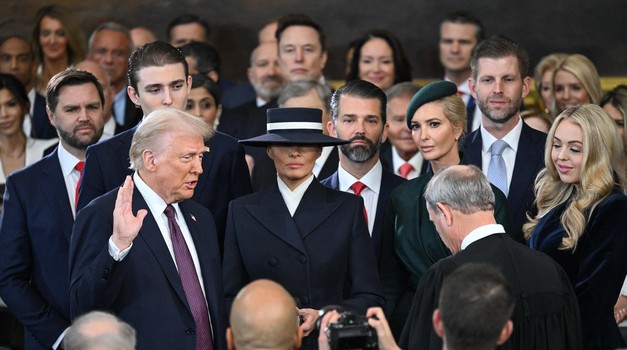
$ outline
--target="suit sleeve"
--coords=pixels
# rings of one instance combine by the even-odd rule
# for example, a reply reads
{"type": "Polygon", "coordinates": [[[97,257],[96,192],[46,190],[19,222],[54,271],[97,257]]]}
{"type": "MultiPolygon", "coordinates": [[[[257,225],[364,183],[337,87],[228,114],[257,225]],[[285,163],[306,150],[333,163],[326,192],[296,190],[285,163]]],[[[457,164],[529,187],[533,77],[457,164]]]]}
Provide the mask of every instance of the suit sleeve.
{"type": "Polygon", "coordinates": [[[92,147],[88,147],[86,154],[86,159],[82,177],[77,208],[77,212],[89,204],[94,199],[102,195],[107,192],[103,176],[104,172],[98,154],[98,150],[92,147]]]}
{"type": "MultiPolygon", "coordinates": [[[[112,233],[113,221],[112,215],[102,215],[102,206],[88,206],[77,216],[73,230],[70,247],[70,307],[72,319],[95,309],[109,309],[119,293],[126,273],[125,259],[117,263],[110,255],[108,249],[108,240],[112,233]]],[[[128,254],[132,254],[132,249],[128,254]]]]}
{"type": "Polygon", "coordinates": [[[385,306],[384,310],[387,318],[390,319],[398,302],[406,291],[409,282],[408,273],[397,257],[395,249],[395,233],[396,211],[395,190],[391,196],[390,201],[385,216],[382,236],[381,253],[381,257],[379,269],[385,300],[385,306]]]}
{"type": "Polygon", "coordinates": [[[347,299],[342,301],[343,306],[364,314],[369,307],[377,306],[382,307],[384,303],[379,276],[377,272],[376,262],[363,210],[363,199],[359,197],[358,205],[355,205],[354,218],[351,241],[348,263],[349,264],[350,292],[347,299]]]}
{"type": "Polygon", "coordinates": [[[10,176],[6,185],[2,215],[0,222],[0,295],[11,311],[36,339],[45,347],[50,348],[60,335],[70,324],[69,320],[57,310],[47,303],[39,291],[31,282],[34,264],[28,227],[26,208],[28,198],[19,194],[10,176]]]}
{"type": "Polygon", "coordinates": [[[579,270],[574,286],[582,315],[588,315],[582,318],[582,323],[585,340],[596,339],[602,333],[599,328],[603,326],[608,313],[611,317],[614,304],[620,292],[627,267],[627,263],[624,255],[627,250],[627,237],[624,232],[627,225],[627,197],[620,195],[614,195],[597,206],[586,228],[585,232],[579,239],[578,246],[574,254],[578,254],[579,270]]]}
{"type": "Polygon", "coordinates": [[[235,297],[241,288],[251,281],[247,272],[241,254],[237,234],[237,229],[235,217],[237,208],[232,201],[229,206],[225,239],[224,254],[224,258],[222,266],[222,272],[224,284],[225,305],[228,314],[230,313],[231,305],[235,297]]]}

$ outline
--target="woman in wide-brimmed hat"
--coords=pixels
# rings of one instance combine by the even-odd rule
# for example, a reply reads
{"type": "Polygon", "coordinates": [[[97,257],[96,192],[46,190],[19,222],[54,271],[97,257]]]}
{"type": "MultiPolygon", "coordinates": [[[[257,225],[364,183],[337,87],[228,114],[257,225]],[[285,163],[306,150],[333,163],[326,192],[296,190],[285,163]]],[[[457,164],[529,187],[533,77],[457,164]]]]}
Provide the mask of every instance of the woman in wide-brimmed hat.
{"type": "Polygon", "coordinates": [[[223,271],[226,300],[230,304],[239,290],[251,281],[262,278],[274,280],[284,286],[296,300],[304,334],[303,348],[315,348],[316,335],[308,336],[314,329],[319,309],[332,303],[365,315],[367,307],[382,305],[383,301],[378,276],[363,209],[363,199],[352,194],[336,191],[322,186],[313,174],[314,163],[323,146],[341,145],[349,142],[324,135],[322,131],[322,113],[319,109],[301,108],[279,108],[267,110],[267,134],[239,142],[248,146],[265,147],[277,170],[277,181],[273,186],[231,202],[228,215],[224,254],[223,271]]]}

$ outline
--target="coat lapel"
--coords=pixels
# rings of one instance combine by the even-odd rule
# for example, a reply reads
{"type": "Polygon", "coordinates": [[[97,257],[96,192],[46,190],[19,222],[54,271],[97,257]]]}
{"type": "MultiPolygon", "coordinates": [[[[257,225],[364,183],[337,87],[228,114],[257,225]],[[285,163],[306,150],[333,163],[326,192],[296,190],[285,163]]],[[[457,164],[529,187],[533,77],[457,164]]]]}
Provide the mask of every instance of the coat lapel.
{"type": "MultiPolygon", "coordinates": [[[[138,236],[146,243],[147,248],[151,251],[161,267],[168,281],[184,304],[187,305],[187,300],[181,282],[179,275],[169,250],[168,249],[160,230],[152,214],[150,212],[145,218],[141,229],[138,236]]],[[[149,210],[148,206],[139,191],[135,188],[133,195],[133,212],[137,213],[138,210],[143,209],[149,210]]]]}
{"type": "Polygon", "coordinates": [[[326,194],[327,189],[319,183],[317,179],[314,179],[305,193],[294,215],[294,220],[303,238],[310,234],[332,214],[337,210],[341,203],[342,202],[328,202],[326,194]]]}
{"type": "Polygon", "coordinates": [[[52,153],[41,161],[45,164],[42,170],[44,178],[50,179],[44,184],[40,184],[46,186],[45,190],[42,190],[50,204],[50,211],[55,214],[56,222],[61,223],[61,229],[69,245],[74,219],[70,203],[66,189],[65,182],[59,161],[57,148],[52,153]]]}
{"type": "Polygon", "coordinates": [[[535,178],[538,170],[544,166],[537,163],[544,162],[544,158],[542,152],[543,147],[539,147],[535,144],[542,140],[534,140],[531,128],[523,123],[523,127],[520,136],[511,183],[516,185],[509,190],[508,201],[512,208],[512,212],[518,212],[518,210],[527,210],[522,206],[525,206],[525,196],[527,192],[532,191],[535,178]]]}

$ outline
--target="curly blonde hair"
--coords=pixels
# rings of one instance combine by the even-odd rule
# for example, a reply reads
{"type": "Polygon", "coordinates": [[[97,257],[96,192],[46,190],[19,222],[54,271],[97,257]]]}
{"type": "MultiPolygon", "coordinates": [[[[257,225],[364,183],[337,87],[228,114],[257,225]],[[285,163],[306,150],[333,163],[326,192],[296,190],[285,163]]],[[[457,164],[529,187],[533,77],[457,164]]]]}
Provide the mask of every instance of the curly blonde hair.
{"type": "Polygon", "coordinates": [[[620,170],[621,158],[623,150],[623,145],[613,121],[607,112],[597,105],[589,104],[568,108],[558,116],[549,131],[545,148],[545,168],[538,174],[535,184],[536,203],[539,213],[533,218],[528,215],[529,222],[523,226],[525,237],[529,239],[538,222],[549,212],[556,207],[566,203],[566,208],[561,217],[561,222],[567,234],[562,240],[560,249],[567,250],[575,250],[578,240],[584,233],[585,227],[597,205],[612,193],[613,189],[617,186],[625,193],[625,181],[620,170]],[[583,157],[580,182],[576,184],[568,184],[561,181],[552,159],[551,154],[555,132],[560,123],[566,119],[578,125],[582,129],[583,157]]]}

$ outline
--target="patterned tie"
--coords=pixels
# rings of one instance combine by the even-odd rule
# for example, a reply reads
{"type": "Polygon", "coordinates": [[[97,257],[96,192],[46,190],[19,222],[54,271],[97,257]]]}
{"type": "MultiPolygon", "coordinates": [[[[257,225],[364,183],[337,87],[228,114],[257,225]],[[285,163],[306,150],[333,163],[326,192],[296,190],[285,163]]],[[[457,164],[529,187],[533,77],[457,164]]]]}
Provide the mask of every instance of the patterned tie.
{"type": "Polygon", "coordinates": [[[399,173],[403,178],[407,179],[410,172],[414,170],[414,168],[411,164],[407,163],[405,163],[399,167],[399,173]]]}
{"type": "Polygon", "coordinates": [[[76,169],[80,173],[78,181],[76,185],[75,194],[75,208],[77,208],[79,196],[79,192],[83,174],[83,171],[85,163],[84,161],[80,161],[75,165],[74,169],[76,169]]]}
{"type": "Polygon", "coordinates": [[[213,344],[210,325],[206,303],[200,284],[192,258],[179,226],[176,221],[176,210],[170,203],[166,208],[164,212],[168,220],[168,225],[172,242],[175,258],[183,288],[196,325],[196,350],[213,350],[213,344]]]}
{"type": "MultiPolygon", "coordinates": [[[[360,196],[361,196],[362,191],[368,187],[360,181],[356,181],[358,182],[353,183],[349,188],[353,191],[355,195],[360,196]]],[[[365,202],[363,210],[366,221],[366,224],[368,221],[368,217],[367,212],[365,206],[365,202]]]]}
{"type": "Polygon", "coordinates": [[[491,149],[491,157],[488,168],[488,177],[489,181],[503,192],[507,197],[508,191],[507,171],[504,159],[502,156],[503,151],[509,146],[505,141],[501,140],[497,140],[492,144],[491,149]]]}

